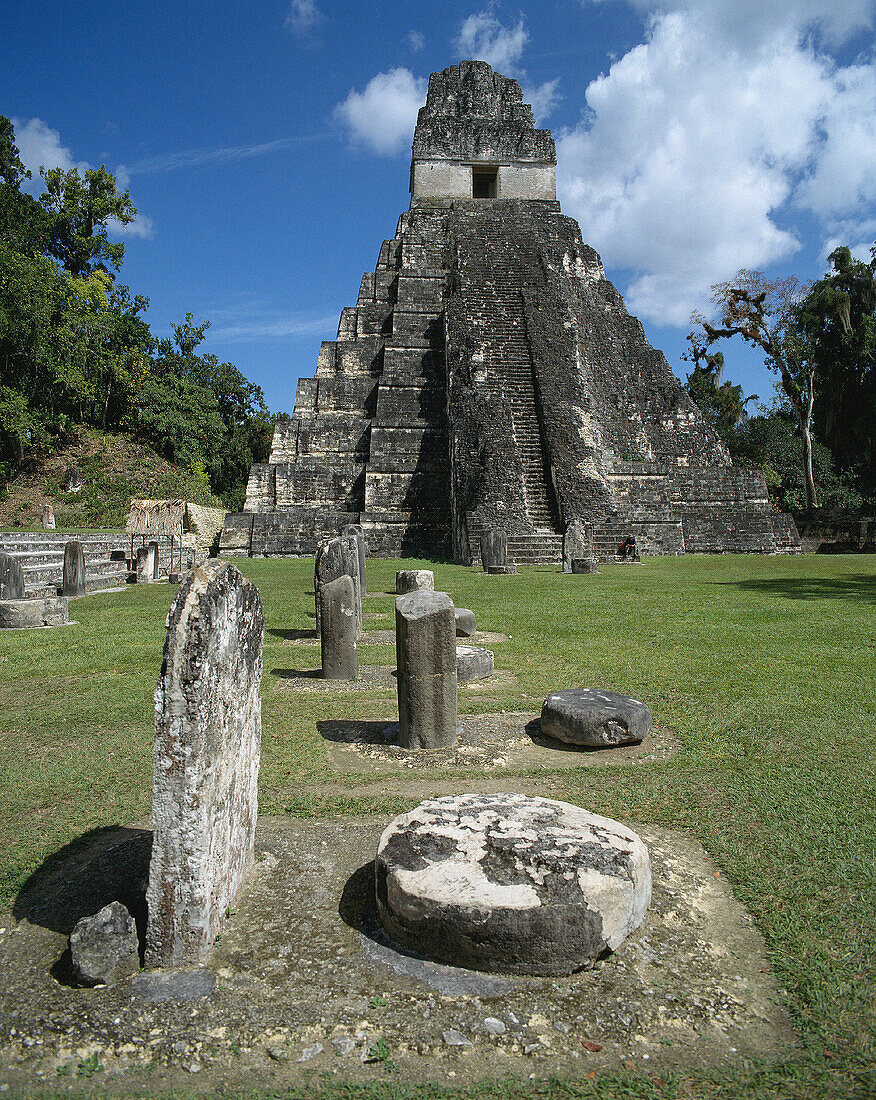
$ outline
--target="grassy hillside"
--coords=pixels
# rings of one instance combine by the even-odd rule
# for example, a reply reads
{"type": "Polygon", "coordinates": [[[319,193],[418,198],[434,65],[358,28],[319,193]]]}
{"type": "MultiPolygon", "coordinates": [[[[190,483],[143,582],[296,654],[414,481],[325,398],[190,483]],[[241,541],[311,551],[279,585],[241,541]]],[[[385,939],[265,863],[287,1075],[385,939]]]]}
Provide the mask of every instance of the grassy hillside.
{"type": "Polygon", "coordinates": [[[79,427],[74,437],[56,451],[33,458],[26,469],[0,488],[0,528],[40,529],[44,504],[52,505],[58,529],[105,528],[123,527],[132,498],[181,498],[200,504],[221,507],[221,503],[211,494],[206,477],[174,467],[149,447],[124,436],[79,427]],[[77,493],[64,493],[62,484],[65,472],[71,465],[79,468],[82,478],[82,489],[77,493]]]}

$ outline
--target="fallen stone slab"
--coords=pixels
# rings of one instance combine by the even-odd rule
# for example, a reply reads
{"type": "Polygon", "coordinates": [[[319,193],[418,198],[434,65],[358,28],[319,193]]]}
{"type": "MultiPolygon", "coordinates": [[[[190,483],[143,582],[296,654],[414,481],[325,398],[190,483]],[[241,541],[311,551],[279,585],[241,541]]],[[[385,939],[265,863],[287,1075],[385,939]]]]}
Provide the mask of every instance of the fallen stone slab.
{"type": "Polygon", "coordinates": [[[470,609],[455,607],[454,612],[457,637],[471,637],[477,630],[477,626],[475,614],[470,609]]]}
{"type": "Polygon", "coordinates": [[[651,900],[651,871],[648,851],[638,835],[624,825],[564,802],[518,794],[457,795],[430,799],[390,823],[380,839],[375,865],[378,916],[387,934],[403,947],[442,962],[499,973],[562,975],[581,969],[607,951],[615,951],[642,922],[651,900]]]}
{"type": "Polygon", "coordinates": [[[64,597],[40,597],[31,599],[11,600],[0,600],[0,628],[26,628],[65,626],[69,621],[68,600],[64,597]]]}
{"type": "Polygon", "coordinates": [[[465,683],[488,678],[494,674],[494,653],[489,650],[469,645],[456,645],[456,662],[458,683],[465,683]]]}
{"type": "Polygon", "coordinates": [[[429,570],[401,570],[396,573],[396,594],[401,595],[416,591],[434,591],[434,572],[429,570]]]}
{"type": "Polygon", "coordinates": [[[139,945],[135,921],[125,906],[117,901],[113,901],[91,916],[84,917],[78,921],[70,935],[70,947],[73,964],[79,979],[87,985],[114,984],[132,976],[140,971],[139,945]]]}
{"type": "Polygon", "coordinates": [[[647,705],[629,696],[597,689],[567,689],[552,693],[544,702],[541,714],[541,733],[567,743],[596,748],[641,742],[652,728],[651,714],[647,705]]]}

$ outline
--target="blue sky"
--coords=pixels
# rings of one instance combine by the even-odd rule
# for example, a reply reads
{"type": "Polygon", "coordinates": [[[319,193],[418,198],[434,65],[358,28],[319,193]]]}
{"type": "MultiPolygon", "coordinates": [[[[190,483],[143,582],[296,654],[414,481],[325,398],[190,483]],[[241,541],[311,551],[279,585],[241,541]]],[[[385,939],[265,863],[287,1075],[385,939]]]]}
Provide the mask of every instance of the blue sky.
{"type": "MultiPolygon", "coordinates": [[[[411,136],[429,73],[475,56],[521,82],[539,120],[557,139],[559,198],[603,259],[607,272],[679,376],[690,310],[706,306],[709,286],[744,267],[817,278],[833,245],[848,242],[865,258],[876,236],[876,0],[546,0],[517,2],[281,0],[252,3],[33,0],[0,10],[0,112],[12,117],[27,166],[107,165],[128,188],[141,217],[127,232],[122,281],[152,299],[148,319],[159,336],[187,312],[213,323],[204,348],[233,363],[263,388],[270,408],[291,412],[297,378],[313,376],[320,340],[334,338],[341,307],[355,303],[361,274],[374,268],[382,240],[393,236],[398,216],[407,207],[411,136]]],[[[773,383],[756,356],[727,344],[727,377],[767,399],[773,383]]]]}

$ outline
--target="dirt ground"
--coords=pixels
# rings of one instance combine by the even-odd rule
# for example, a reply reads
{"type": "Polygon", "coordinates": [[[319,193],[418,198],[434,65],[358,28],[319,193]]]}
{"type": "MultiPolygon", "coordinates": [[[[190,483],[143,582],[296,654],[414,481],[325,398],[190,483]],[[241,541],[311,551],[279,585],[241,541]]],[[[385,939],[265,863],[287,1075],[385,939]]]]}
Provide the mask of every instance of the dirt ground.
{"type": "MultiPolygon", "coordinates": [[[[697,842],[682,834],[658,829],[638,829],[650,850],[654,880],[652,905],[645,922],[615,954],[565,978],[501,977],[438,965],[392,946],[380,929],[374,910],[372,862],[385,819],[313,821],[266,817],[258,827],[256,864],[205,968],[183,973],[145,972],[114,987],[77,988],[71,978],[66,938],[78,918],[119,897],[142,921],[151,834],[145,826],[102,830],[63,851],[35,874],[15,906],[15,920],[0,930],[0,967],[4,976],[0,1001],[0,1091],[45,1086],[75,1090],[90,1083],[120,1093],[179,1087],[206,1091],[224,1085],[292,1085],[330,1072],[345,1080],[431,1080],[457,1084],[508,1074],[577,1076],[598,1068],[628,1066],[660,1073],[674,1066],[735,1063],[783,1054],[795,1043],[757,931],[697,842]]],[[[412,793],[423,784],[409,774],[397,780],[412,793]]],[[[547,784],[535,780],[514,785],[544,792],[547,784]]],[[[498,782],[484,779],[469,786],[495,789],[498,782]]]]}

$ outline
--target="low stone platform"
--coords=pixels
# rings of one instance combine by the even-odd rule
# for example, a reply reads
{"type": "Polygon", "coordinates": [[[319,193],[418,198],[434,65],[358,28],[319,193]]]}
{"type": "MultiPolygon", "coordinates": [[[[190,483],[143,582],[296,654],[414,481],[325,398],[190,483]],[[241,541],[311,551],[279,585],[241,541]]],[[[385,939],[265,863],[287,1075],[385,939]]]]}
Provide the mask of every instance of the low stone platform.
{"type": "Polygon", "coordinates": [[[652,723],[651,714],[647,705],[629,696],[598,689],[566,689],[553,692],[544,702],[541,715],[541,727],[543,733],[566,743],[593,748],[641,742],[650,730],[652,723]]]}
{"type": "Polygon", "coordinates": [[[618,1069],[628,1062],[657,1074],[688,1066],[739,1067],[751,1059],[785,1057],[795,1044],[759,935],[722,875],[688,834],[635,826],[651,853],[654,892],[647,920],[608,960],[569,977],[496,977],[426,961],[393,945],[381,930],[375,912],[373,860],[387,817],[325,821],[265,817],[257,829],[255,866],[205,968],[173,975],[156,971],[112,987],[85,989],[68,986],[64,962],[68,935],[79,918],[100,909],[143,876],[148,865],[150,832],[136,826],[95,831],[50,858],[14,904],[15,915],[0,922],[0,1081],[13,1092],[56,1091],[63,1081],[120,1094],[288,1088],[330,1071],[353,1083],[386,1080],[381,1053],[393,1063],[392,1080],[464,1086],[487,1078],[555,1074],[581,1080],[593,1070],[618,1069]],[[82,1080],[79,1065],[101,1066],[91,1081],[82,1080]]]}
{"type": "Polygon", "coordinates": [[[9,629],[23,629],[53,627],[69,624],[68,602],[66,597],[50,597],[4,600],[0,601],[0,628],[9,629]]]}
{"type": "Polygon", "coordinates": [[[438,961],[496,973],[566,975],[575,972],[616,948],[643,922],[651,897],[651,871],[648,853],[640,838],[624,825],[565,802],[513,793],[486,795],[467,794],[426,800],[413,810],[394,819],[382,834],[375,863],[378,916],[389,937],[408,949],[438,961]]]}

